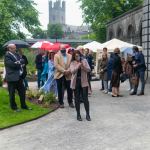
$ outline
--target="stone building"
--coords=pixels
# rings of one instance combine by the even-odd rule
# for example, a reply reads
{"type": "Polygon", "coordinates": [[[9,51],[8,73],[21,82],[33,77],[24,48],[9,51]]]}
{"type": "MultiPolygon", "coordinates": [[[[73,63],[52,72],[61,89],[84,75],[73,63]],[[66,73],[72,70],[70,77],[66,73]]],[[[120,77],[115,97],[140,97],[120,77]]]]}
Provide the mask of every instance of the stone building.
{"type": "Polygon", "coordinates": [[[147,77],[150,77],[149,71],[150,71],[150,31],[150,0],[144,0],[143,5],[137,7],[110,21],[107,25],[107,40],[109,40],[113,38],[117,38],[124,41],[134,44],[139,45],[143,47],[143,52],[145,56],[145,59],[147,67],[147,77]]]}
{"type": "Polygon", "coordinates": [[[62,28],[64,32],[64,38],[71,39],[80,39],[81,37],[81,36],[89,34],[90,30],[88,26],[82,26],[84,25],[80,26],[68,25],[66,23],[66,5],[67,5],[65,1],[66,0],[60,1],[62,0],[50,0],[49,3],[49,23],[52,24],[61,24],[62,26],[62,28]]]}
{"type": "Polygon", "coordinates": [[[126,41],[130,43],[136,44],[138,45],[142,45],[142,27],[142,20],[143,12],[142,14],[143,8],[143,6],[141,6],[134,8],[135,9],[129,11],[118,17],[113,19],[112,21],[108,22],[107,27],[107,40],[109,40],[113,38],[117,38],[121,40],[126,41]]]}
{"type": "Polygon", "coordinates": [[[49,23],[54,24],[60,24],[64,25],[66,22],[66,13],[65,15],[66,11],[66,2],[64,1],[61,2],[61,0],[56,0],[58,1],[54,2],[51,0],[49,2],[49,23]]]}

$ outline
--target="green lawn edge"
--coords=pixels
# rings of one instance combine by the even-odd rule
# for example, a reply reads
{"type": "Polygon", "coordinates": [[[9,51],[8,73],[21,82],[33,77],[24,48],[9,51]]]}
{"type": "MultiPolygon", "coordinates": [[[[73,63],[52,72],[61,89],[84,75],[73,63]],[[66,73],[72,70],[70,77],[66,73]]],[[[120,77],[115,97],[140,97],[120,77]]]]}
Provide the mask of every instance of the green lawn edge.
{"type": "MultiPolygon", "coordinates": [[[[0,130],[1,130],[12,127],[18,125],[26,123],[40,118],[56,110],[58,108],[44,108],[39,105],[34,104],[28,101],[26,101],[28,106],[32,108],[32,110],[21,110],[21,112],[15,112],[10,109],[9,104],[9,96],[7,90],[4,88],[0,88],[0,130]]],[[[18,96],[16,96],[16,100],[18,107],[20,106],[20,102],[18,96]]]]}
{"type": "Polygon", "coordinates": [[[48,115],[58,109],[59,108],[55,108],[53,109],[52,109],[48,112],[40,116],[33,118],[29,120],[28,120],[18,123],[4,127],[0,128],[0,131],[4,130],[5,129],[6,129],[17,126],[27,123],[37,120],[43,117],[48,115]]]}

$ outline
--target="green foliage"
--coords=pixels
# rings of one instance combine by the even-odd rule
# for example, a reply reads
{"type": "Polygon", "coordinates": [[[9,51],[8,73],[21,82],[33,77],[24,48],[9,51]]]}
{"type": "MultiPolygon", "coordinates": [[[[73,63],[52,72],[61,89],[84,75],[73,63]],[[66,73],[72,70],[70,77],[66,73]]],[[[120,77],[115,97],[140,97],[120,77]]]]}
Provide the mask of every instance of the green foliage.
{"type": "Polygon", "coordinates": [[[96,36],[95,33],[92,33],[88,34],[81,36],[81,39],[85,39],[96,40],[96,36]]]}
{"type": "Polygon", "coordinates": [[[35,64],[36,50],[26,49],[24,49],[24,54],[27,58],[28,60],[27,71],[28,69],[28,74],[31,75],[35,74],[36,70],[35,64]]]}
{"type": "Polygon", "coordinates": [[[27,97],[33,99],[39,99],[40,96],[44,94],[42,91],[34,90],[28,90],[26,93],[27,97]]]}
{"type": "Polygon", "coordinates": [[[47,92],[49,93],[45,93],[44,96],[44,101],[49,104],[55,103],[56,102],[56,98],[54,94],[51,92],[47,92]]]}
{"type": "Polygon", "coordinates": [[[48,29],[47,33],[48,37],[55,39],[59,39],[63,37],[64,33],[62,29],[62,28],[61,24],[50,24],[48,25],[48,29]]]}
{"type": "Polygon", "coordinates": [[[0,86],[1,88],[3,84],[3,80],[1,74],[0,76],[0,86]]]}
{"type": "Polygon", "coordinates": [[[0,0],[0,55],[4,54],[4,49],[2,52],[1,48],[4,43],[12,39],[24,39],[25,37],[24,33],[22,31],[22,27],[26,28],[29,32],[32,32],[34,29],[35,28],[40,25],[38,18],[38,12],[35,8],[34,6],[36,5],[33,0],[0,0]]]}
{"type": "Polygon", "coordinates": [[[83,11],[83,14],[84,20],[86,23],[91,24],[91,27],[96,35],[98,41],[102,42],[106,40],[106,23],[111,20],[111,19],[116,17],[124,13],[133,8],[142,4],[143,0],[77,0],[81,2],[81,7],[83,11]]]}
{"type": "MultiPolygon", "coordinates": [[[[26,101],[28,106],[32,108],[32,110],[30,111],[26,110],[22,110],[22,111],[17,113],[17,112],[12,111],[9,106],[9,96],[7,90],[3,88],[0,88],[0,129],[4,127],[9,127],[7,126],[13,125],[24,122],[30,120],[31,120],[38,117],[43,115],[51,111],[51,109],[43,108],[40,106],[33,104],[29,103],[31,102],[26,101]]],[[[20,106],[20,102],[18,96],[16,96],[16,101],[18,106],[20,106]]]]}
{"type": "Polygon", "coordinates": [[[40,28],[37,28],[33,30],[32,33],[32,37],[38,39],[46,39],[47,37],[47,31],[45,31],[40,28]]]}

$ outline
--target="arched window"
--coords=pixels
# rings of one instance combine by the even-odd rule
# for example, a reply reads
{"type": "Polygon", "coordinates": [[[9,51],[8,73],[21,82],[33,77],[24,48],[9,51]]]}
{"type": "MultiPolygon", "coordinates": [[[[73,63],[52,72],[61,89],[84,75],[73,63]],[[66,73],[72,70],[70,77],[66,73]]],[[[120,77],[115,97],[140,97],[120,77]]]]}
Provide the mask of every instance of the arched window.
{"type": "Polygon", "coordinates": [[[108,38],[109,40],[113,39],[114,35],[113,31],[111,29],[109,32],[108,38]]]}
{"type": "Polygon", "coordinates": [[[122,39],[123,37],[123,32],[121,28],[119,27],[117,30],[117,37],[118,39],[122,39]]]}
{"type": "Polygon", "coordinates": [[[127,34],[128,40],[130,43],[134,43],[135,30],[134,29],[133,25],[129,25],[128,27],[127,34]]]}

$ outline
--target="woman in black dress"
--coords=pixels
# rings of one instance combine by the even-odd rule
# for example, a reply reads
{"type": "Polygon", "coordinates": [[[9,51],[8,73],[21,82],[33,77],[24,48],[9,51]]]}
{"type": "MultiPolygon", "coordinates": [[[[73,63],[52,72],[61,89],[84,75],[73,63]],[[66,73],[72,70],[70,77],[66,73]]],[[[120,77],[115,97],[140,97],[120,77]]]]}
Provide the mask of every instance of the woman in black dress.
{"type": "Polygon", "coordinates": [[[111,84],[112,82],[112,97],[116,97],[120,96],[119,94],[120,80],[120,76],[122,72],[122,64],[121,59],[119,55],[120,53],[120,49],[118,48],[117,47],[114,51],[113,60],[112,75],[111,84]]]}

